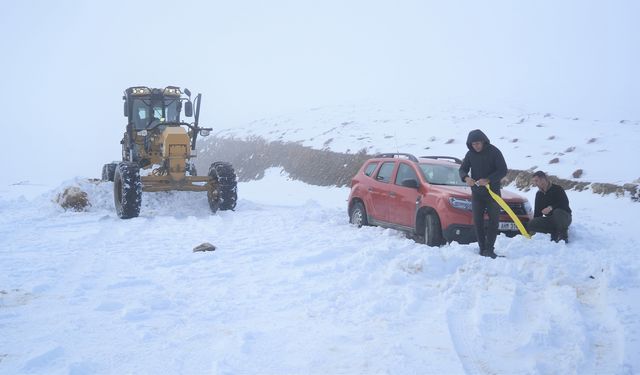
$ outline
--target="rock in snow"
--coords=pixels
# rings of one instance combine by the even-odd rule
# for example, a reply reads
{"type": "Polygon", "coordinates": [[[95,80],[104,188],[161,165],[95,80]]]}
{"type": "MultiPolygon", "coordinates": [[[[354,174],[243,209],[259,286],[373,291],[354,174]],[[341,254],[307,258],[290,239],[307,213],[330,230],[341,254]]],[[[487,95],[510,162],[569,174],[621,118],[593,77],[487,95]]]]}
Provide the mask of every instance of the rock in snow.
{"type": "Polygon", "coordinates": [[[213,244],[206,242],[205,242],[201,244],[195,247],[194,246],[193,252],[203,252],[212,251],[216,250],[216,248],[213,244]]]}

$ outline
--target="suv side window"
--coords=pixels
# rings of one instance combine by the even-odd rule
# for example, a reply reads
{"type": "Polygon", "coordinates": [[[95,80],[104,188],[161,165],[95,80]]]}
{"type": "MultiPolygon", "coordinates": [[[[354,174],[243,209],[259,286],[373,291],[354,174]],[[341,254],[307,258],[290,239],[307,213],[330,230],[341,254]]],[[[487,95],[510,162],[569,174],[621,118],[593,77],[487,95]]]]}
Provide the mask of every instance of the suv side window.
{"type": "Polygon", "coordinates": [[[377,162],[372,162],[366,166],[364,173],[365,175],[371,177],[371,176],[375,170],[378,164],[377,162]]]}
{"type": "Polygon", "coordinates": [[[404,163],[400,163],[398,171],[395,182],[396,185],[401,185],[403,180],[409,179],[413,179],[417,181],[419,181],[417,176],[413,168],[412,168],[408,165],[404,163]]]}
{"type": "Polygon", "coordinates": [[[381,182],[388,183],[391,181],[391,176],[394,168],[395,162],[384,162],[380,168],[376,177],[376,180],[381,182]]]}

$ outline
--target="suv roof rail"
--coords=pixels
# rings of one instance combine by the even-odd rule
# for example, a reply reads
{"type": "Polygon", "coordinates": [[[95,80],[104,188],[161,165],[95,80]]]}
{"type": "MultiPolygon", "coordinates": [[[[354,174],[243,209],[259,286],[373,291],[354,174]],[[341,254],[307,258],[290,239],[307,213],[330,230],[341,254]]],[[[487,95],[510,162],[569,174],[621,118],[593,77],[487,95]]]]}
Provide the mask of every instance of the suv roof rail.
{"type": "Polygon", "coordinates": [[[404,156],[411,161],[416,162],[418,162],[418,160],[413,154],[405,153],[381,153],[374,156],[377,158],[393,158],[397,156],[404,156]]]}
{"type": "Polygon", "coordinates": [[[421,156],[421,158],[438,159],[442,159],[451,160],[459,164],[462,164],[462,160],[458,158],[451,156],[421,156]]]}

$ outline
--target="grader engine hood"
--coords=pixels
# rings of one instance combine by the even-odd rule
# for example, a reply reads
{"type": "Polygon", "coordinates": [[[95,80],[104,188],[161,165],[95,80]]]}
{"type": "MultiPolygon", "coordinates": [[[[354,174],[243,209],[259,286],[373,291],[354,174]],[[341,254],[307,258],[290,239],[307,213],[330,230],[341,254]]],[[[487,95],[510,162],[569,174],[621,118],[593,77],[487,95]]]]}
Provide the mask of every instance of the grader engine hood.
{"type": "Polygon", "coordinates": [[[154,140],[154,148],[158,150],[159,162],[162,162],[162,168],[158,168],[150,174],[141,177],[142,185],[142,191],[152,192],[176,190],[185,191],[209,191],[211,178],[208,176],[194,176],[191,171],[187,176],[187,163],[191,156],[190,139],[186,129],[178,126],[167,126],[154,140]]]}
{"type": "Polygon", "coordinates": [[[162,142],[162,155],[164,159],[168,160],[168,172],[172,180],[179,181],[185,178],[186,162],[189,156],[189,151],[190,139],[185,129],[181,127],[168,127],[163,130],[161,138],[162,142]]]}

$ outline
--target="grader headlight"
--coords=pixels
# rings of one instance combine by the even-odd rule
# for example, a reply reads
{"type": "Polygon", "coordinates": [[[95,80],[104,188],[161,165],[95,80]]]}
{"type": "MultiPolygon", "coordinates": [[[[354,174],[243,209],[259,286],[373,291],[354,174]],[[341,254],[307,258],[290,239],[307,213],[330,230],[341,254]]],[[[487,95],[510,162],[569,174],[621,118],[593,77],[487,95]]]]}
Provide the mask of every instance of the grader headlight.
{"type": "Polygon", "coordinates": [[[150,89],[146,87],[135,87],[131,88],[131,93],[134,95],[149,95],[150,93],[150,89]]]}
{"type": "Polygon", "coordinates": [[[180,89],[177,87],[172,86],[168,86],[163,90],[163,94],[167,95],[180,95],[181,93],[180,89]]]}

